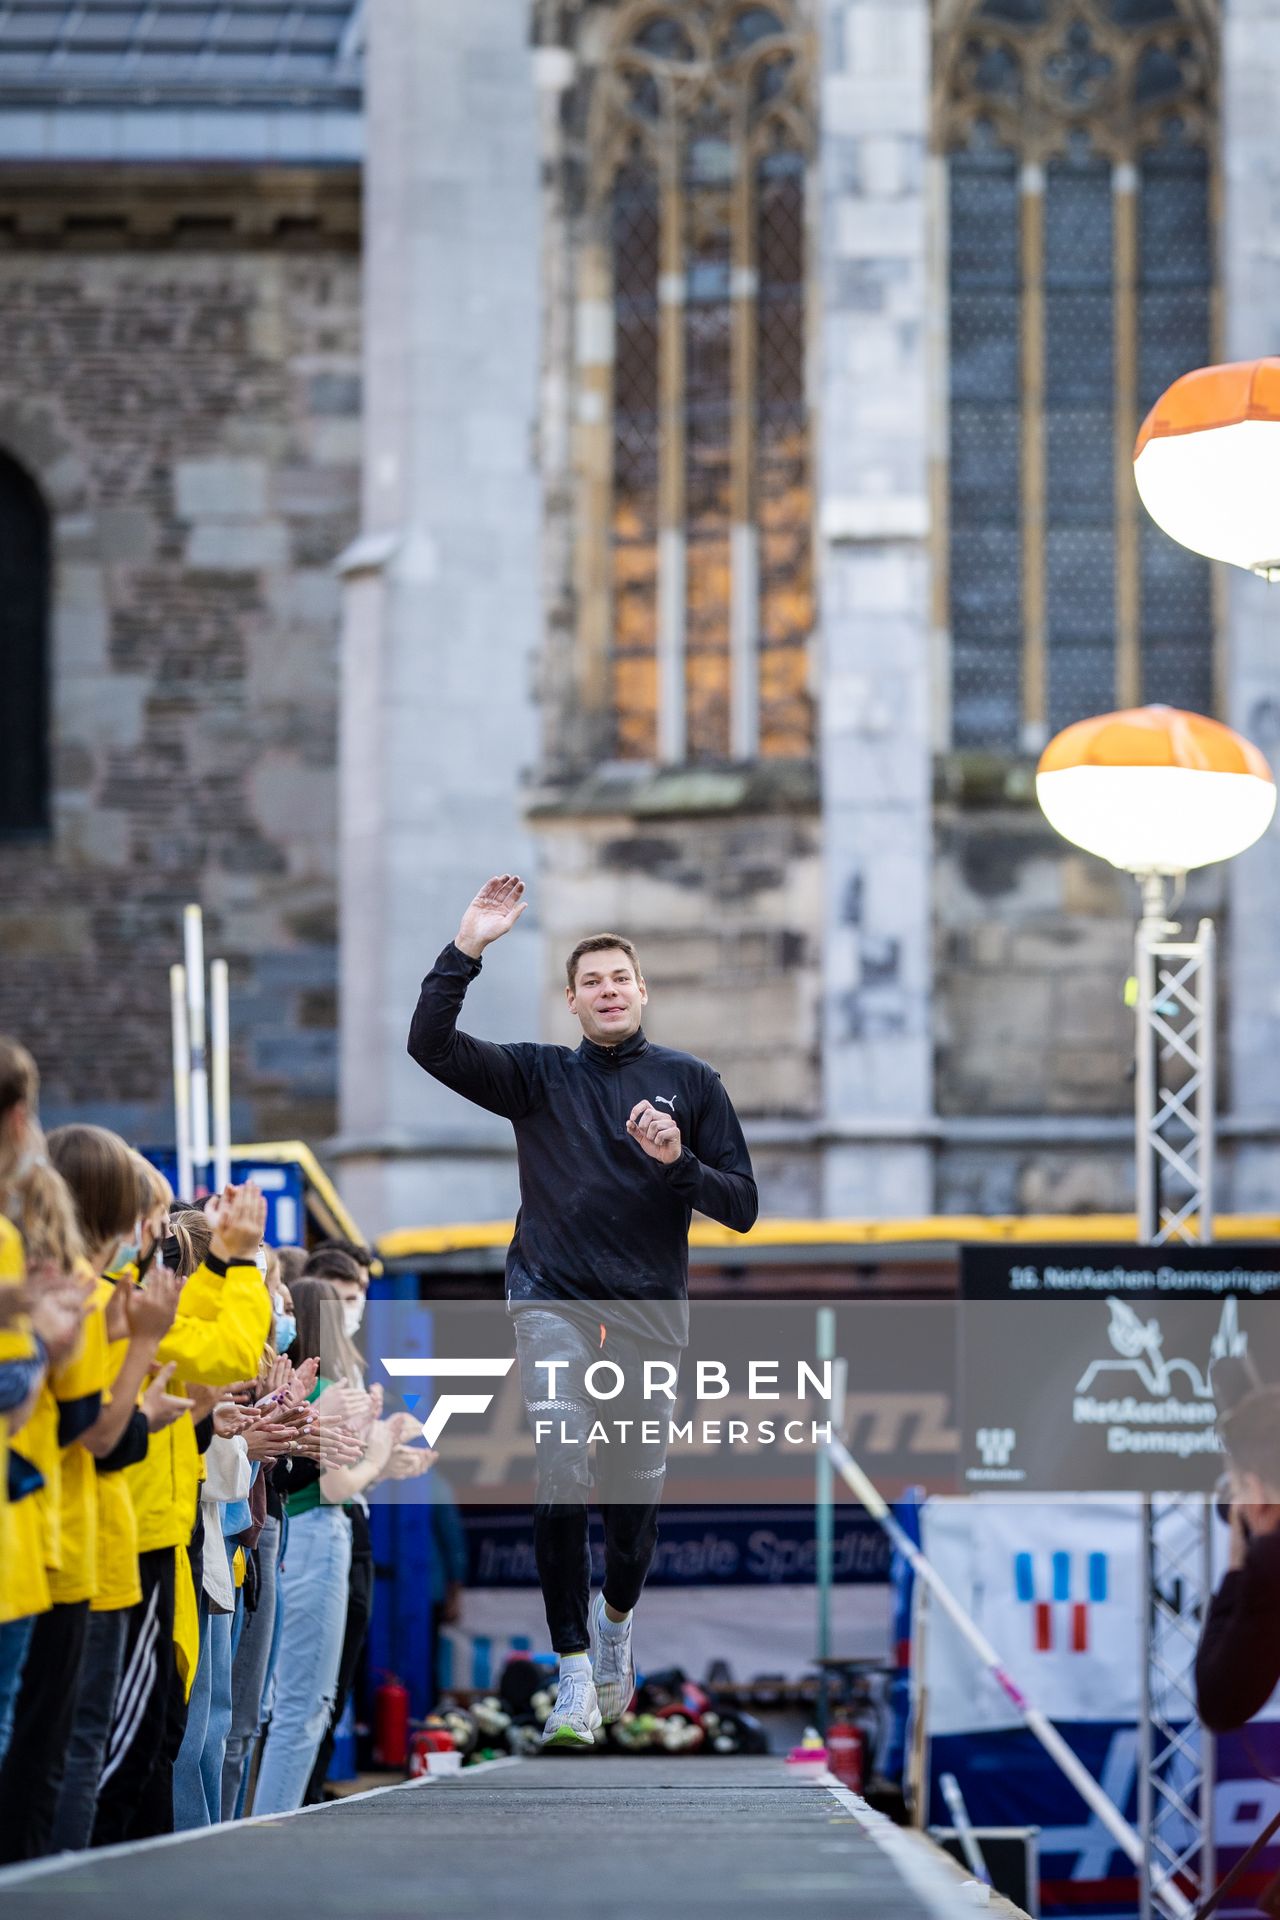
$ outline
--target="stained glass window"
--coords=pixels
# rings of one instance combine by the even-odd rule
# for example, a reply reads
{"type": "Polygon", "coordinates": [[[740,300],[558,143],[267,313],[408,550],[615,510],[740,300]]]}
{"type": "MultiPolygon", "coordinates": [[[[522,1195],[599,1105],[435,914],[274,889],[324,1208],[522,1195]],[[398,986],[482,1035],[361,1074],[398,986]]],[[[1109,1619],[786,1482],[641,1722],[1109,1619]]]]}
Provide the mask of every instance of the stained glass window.
{"type": "Polygon", "coordinates": [[[735,155],[726,115],[710,103],[690,117],[685,129],[683,188],[689,217],[685,245],[684,353],[686,601],[684,639],[687,758],[694,760],[727,760],[730,755],[730,600],[732,347],[733,313],[731,282],[733,251],[731,187],[735,155]]]}
{"type": "Polygon", "coordinates": [[[1050,160],[1044,182],[1044,417],[1047,727],[1051,735],[1075,719],[1114,707],[1115,554],[1114,483],[1113,193],[1110,163],[1082,136],[1065,155],[1050,160]]]}
{"type": "Polygon", "coordinates": [[[612,504],[614,648],[612,658],[613,703],[619,752],[625,757],[652,758],[656,750],[657,661],[658,405],[658,326],[659,192],[655,173],[647,167],[633,164],[617,174],[611,206],[611,251],[614,291],[614,364],[612,504]]]}
{"type": "Polygon", "coordinates": [[[1212,701],[1212,615],[1207,564],[1170,542],[1140,511],[1128,464],[1138,423],[1177,376],[1212,359],[1210,177],[1216,47],[1211,0],[976,0],[950,9],[939,51],[938,127],[949,169],[950,436],[948,581],[952,648],[952,737],[959,747],[1032,748],[1076,718],[1141,699],[1207,709],[1212,701]]]}
{"type": "Polygon", "coordinates": [[[1017,237],[1018,177],[1014,156],[979,140],[952,160],[950,172],[951,296],[951,441],[950,486],[953,735],[958,745],[1016,748],[1019,731],[1019,663],[1022,643],[1019,469],[1020,383],[1018,318],[1019,268],[1017,237]]]}
{"type": "Polygon", "coordinates": [[[791,5],[743,5],[741,0],[687,0],[649,18],[613,55],[596,108],[594,170],[610,182],[601,222],[608,230],[613,313],[610,606],[608,620],[613,750],[621,759],[711,762],[810,754],[813,734],[808,661],[814,614],[811,469],[805,381],[806,185],[811,119],[803,46],[791,5]]]}
{"type": "Polygon", "coordinates": [[[804,207],[805,161],[802,152],[783,149],[760,159],[756,184],[758,289],[756,307],[756,469],[760,564],[760,751],[766,756],[802,756],[811,750],[813,721],[808,685],[808,641],[814,619],[808,417],[804,381],[805,287],[804,207]]]}
{"type": "MultiPolygon", "coordinates": [[[[1208,156],[1175,126],[1164,141],[1143,156],[1139,178],[1138,366],[1139,410],[1142,416],[1179,374],[1212,360],[1210,303],[1212,279],[1208,156]]],[[[1213,701],[1212,654],[1205,641],[1213,622],[1209,564],[1169,537],[1144,515],[1141,528],[1142,698],[1207,712],[1213,701]]]]}

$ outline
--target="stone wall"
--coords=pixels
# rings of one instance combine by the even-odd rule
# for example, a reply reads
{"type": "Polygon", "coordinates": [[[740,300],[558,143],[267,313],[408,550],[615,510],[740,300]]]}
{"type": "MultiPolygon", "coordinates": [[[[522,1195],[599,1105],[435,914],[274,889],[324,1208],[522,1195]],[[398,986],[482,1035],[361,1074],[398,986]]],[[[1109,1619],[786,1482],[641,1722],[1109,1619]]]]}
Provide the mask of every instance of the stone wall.
{"type": "Polygon", "coordinates": [[[580,937],[603,930],[619,932],[636,944],[651,998],[645,1029],[655,1041],[697,1054],[715,1065],[743,1117],[808,1118],[820,1110],[817,1006],[820,992],[819,922],[821,883],[817,819],[811,815],[737,815],[719,820],[659,816],[640,819],[602,812],[588,819],[539,820],[544,1037],[575,1045],[580,1035],[564,1004],[564,959],[580,937]]]}
{"type": "Polygon", "coordinates": [[[945,1116],[1120,1114],[1132,1109],[1132,1089],[1125,1069],[1133,1051],[1133,1016],[1124,1003],[1124,982],[1131,971],[1136,897],[1132,883],[1094,859],[1068,853],[1035,808],[971,811],[944,805],[938,815],[934,892],[937,951],[936,1060],[938,1110],[945,1116]]]}
{"type": "MultiPolygon", "coordinates": [[[[39,253],[19,244],[0,254],[0,443],[35,476],[53,515],[52,832],[49,839],[0,845],[0,1027],[27,1040],[43,1069],[45,1119],[95,1118],[147,1140],[172,1138],[167,966],[180,955],[183,902],[203,900],[208,951],[230,960],[235,1131],[242,1136],[324,1135],[333,1127],[336,1030],[335,852],[338,588],[332,564],[356,525],[359,446],[357,182],[345,175],[326,178],[326,202],[348,206],[350,232],[289,251],[265,237],[194,252],[160,216],[164,199],[148,181],[149,245],[131,240],[122,216],[108,250],[89,251],[45,228],[39,253]]],[[[4,182],[5,206],[22,205],[20,182],[4,182]]]]}
{"type": "MultiPolygon", "coordinates": [[[[937,1206],[945,1212],[1058,1213],[1132,1209],[1135,1014],[1125,1002],[1138,909],[1137,888],[1128,877],[1065,845],[1049,828],[1033,803],[951,795],[937,803],[934,877],[936,1092],[942,1134],[937,1173],[937,1206]]],[[[1230,1004],[1231,954],[1225,871],[1209,869],[1191,876],[1186,896],[1174,910],[1188,932],[1206,914],[1217,922],[1221,954],[1219,1019],[1230,1004]]],[[[1220,1054],[1219,1112],[1233,1111],[1231,1063],[1220,1054]]],[[[1232,1205],[1231,1142],[1222,1154],[1220,1206],[1232,1205]]],[[[944,790],[957,762],[943,761],[939,778],[944,790]]]]}

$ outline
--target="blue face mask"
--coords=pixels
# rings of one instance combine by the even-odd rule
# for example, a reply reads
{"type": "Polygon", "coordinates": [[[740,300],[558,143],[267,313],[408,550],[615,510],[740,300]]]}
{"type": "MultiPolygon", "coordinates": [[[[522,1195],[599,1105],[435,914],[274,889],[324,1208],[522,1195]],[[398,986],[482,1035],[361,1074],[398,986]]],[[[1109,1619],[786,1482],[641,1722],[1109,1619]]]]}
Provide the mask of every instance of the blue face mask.
{"type": "Polygon", "coordinates": [[[278,1353],[284,1353],[293,1343],[296,1337],[296,1320],[293,1313],[277,1312],[275,1316],[275,1345],[278,1353]]]}

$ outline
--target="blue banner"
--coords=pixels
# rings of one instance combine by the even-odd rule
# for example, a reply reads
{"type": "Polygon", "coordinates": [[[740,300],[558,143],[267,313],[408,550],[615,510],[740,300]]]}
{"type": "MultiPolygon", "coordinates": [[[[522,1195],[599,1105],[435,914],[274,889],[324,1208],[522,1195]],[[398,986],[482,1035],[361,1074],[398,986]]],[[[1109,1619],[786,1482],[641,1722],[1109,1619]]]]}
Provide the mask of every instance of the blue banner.
{"type": "MultiPolygon", "coordinates": [[[[814,1584],[817,1552],[812,1509],[794,1508],[671,1508],[663,1511],[654,1565],[647,1586],[793,1586],[814,1584]]],[[[470,1584],[479,1587],[525,1587],[537,1585],[530,1509],[477,1507],[463,1513],[470,1563],[470,1584]]],[[[890,1575],[890,1548],[882,1529],[863,1513],[836,1513],[834,1536],[834,1579],[841,1584],[886,1584],[890,1575]]],[[[592,1515],[593,1578],[602,1573],[603,1551],[599,1517],[592,1515]]]]}
{"type": "MultiPolygon", "coordinates": [[[[974,1826],[1040,1826],[1041,1912],[1045,1920],[1138,1920],[1138,1883],[1135,1869],[1029,1731],[1021,1730],[937,1736],[930,1742],[929,1823],[951,1823],[939,1786],[941,1773],[955,1774],[974,1826]]],[[[1217,1741],[1214,1810],[1216,1856],[1209,1885],[1219,1883],[1280,1806],[1280,1738],[1280,1722],[1260,1722],[1217,1741]]],[[[1057,1722],[1057,1729],[1130,1823],[1138,1824],[1138,1729],[1133,1724],[1057,1722]]],[[[1258,1896],[1280,1870],[1280,1843],[1264,1850],[1217,1912],[1225,1920],[1256,1916],[1258,1896]]]]}

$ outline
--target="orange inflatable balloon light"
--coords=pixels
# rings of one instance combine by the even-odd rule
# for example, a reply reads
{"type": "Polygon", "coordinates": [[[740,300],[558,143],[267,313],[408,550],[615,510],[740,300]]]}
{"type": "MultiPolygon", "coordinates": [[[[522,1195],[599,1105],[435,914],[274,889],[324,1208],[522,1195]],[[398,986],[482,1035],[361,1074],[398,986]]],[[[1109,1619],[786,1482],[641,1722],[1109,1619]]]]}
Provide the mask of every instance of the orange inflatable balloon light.
{"type": "Polygon", "coordinates": [[[1148,513],[1165,532],[1192,551],[1251,570],[1269,579],[1280,580],[1280,357],[1263,358],[1190,371],[1171,385],[1152,408],[1138,435],[1134,456],[1135,482],[1148,513]]]}
{"type": "Polygon", "coordinates": [[[1050,824],[1071,842],[1130,872],[1174,874],[1236,856],[1267,830],[1276,809],[1276,784],[1264,755],[1237,731],[1207,716],[1162,706],[1149,706],[1082,720],[1058,734],[1044,750],[1037,772],[1037,797],[1050,824]]]}

